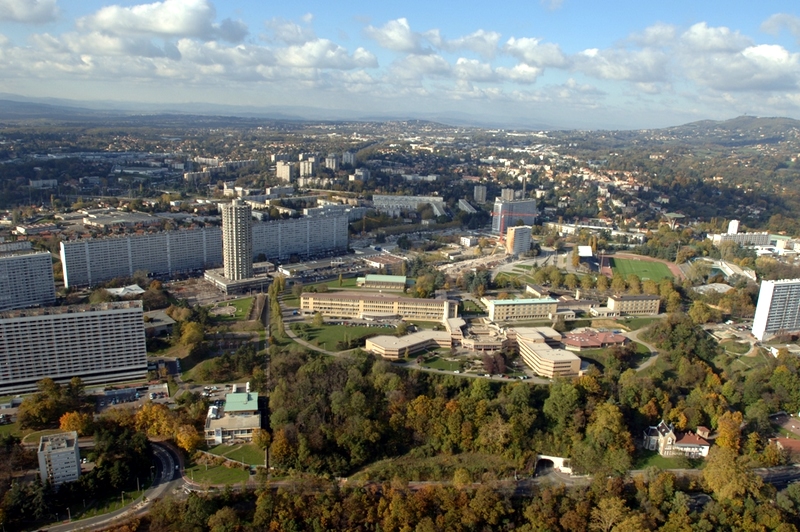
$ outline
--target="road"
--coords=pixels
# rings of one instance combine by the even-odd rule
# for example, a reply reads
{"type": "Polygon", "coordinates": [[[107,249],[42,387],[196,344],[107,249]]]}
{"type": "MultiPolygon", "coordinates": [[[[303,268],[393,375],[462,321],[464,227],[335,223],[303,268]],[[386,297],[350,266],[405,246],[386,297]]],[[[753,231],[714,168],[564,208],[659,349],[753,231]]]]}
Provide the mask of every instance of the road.
{"type": "Polygon", "coordinates": [[[180,473],[181,467],[181,459],[177,452],[166,443],[151,442],[156,461],[155,466],[153,485],[145,492],[144,499],[140,498],[123,508],[114,512],[91,518],[64,523],[47,527],[47,531],[56,532],[89,531],[107,527],[114,521],[130,519],[131,517],[144,515],[148,510],[152,501],[181,489],[184,485],[184,481],[180,473]]]}

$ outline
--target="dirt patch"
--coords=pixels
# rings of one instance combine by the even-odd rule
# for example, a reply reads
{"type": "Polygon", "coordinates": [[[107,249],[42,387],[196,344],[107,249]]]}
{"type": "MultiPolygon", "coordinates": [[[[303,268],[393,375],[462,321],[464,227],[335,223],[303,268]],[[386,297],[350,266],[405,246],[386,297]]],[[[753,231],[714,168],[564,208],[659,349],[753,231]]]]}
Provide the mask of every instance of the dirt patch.
{"type": "Polygon", "coordinates": [[[212,316],[235,316],[237,309],[232,305],[229,305],[221,307],[216,307],[212,308],[209,312],[212,316]]]}

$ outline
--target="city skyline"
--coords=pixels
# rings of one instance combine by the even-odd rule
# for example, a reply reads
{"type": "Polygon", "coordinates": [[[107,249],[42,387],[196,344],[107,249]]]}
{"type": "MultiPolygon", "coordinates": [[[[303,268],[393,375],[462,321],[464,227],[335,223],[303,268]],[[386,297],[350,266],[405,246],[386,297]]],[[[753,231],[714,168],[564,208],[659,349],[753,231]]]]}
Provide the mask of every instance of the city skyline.
{"type": "Polygon", "coordinates": [[[0,0],[0,64],[6,74],[0,84],[0,93],[37,98],[61,98],[98,105],[148,104],[159,109],[224,106],[250,113],[260,109],[306,118],[422,118],[537,128],[600,128],[619,129],[665,127],[701,119],[724,119],[743,114],[800,118],[800,19],[789,2],[731,5],[714,2],[702,5],[681,1],[661,6],[619,1],[611,7],[570,0],[507,2],[502,6],[478,3],[429,5],[414,1],[392,6],[353,1],[346,6],[307,1],[300,6],[202,0],[165,0],[153,3],[135,2],[40,0],[0,0]]]}

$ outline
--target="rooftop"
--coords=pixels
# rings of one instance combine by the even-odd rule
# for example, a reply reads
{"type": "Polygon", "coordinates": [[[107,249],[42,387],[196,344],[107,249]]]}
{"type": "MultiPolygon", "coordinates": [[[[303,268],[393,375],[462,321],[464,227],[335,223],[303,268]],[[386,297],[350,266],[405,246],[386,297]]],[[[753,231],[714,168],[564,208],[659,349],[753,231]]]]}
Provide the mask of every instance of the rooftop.
{"type": "Polygon", "coordinates": [[[366,282],[396,283],[406,283],[406,276],[387,275],[371,274],[367,274],[364,278],[366,282]]]}
{"type": "Polygon", "coordinates": [[[226,396],[225,409],[225,413],[248,412],[258,410],[258,393],[236,392],[238,393],[228,393],[226,396]]]}
{"type": "Polygon", "coordinates": [[[142,308],[142,300],[101,303],[90,305],[78,305],[58,307],[46,307],[0,312],[0,319],[5,319],[25,317],[33,317],[51,315],[57,315],[75,313],[94,312],[133,308],[142,308]]]}
{"type": "Polygon", "coordinates": [[[491,300],[490,303],[497,305],[512,305],[535,304],[557,304],[557,300],[548,297],[546,298],[520,299],[495,300],[491,300]]]}

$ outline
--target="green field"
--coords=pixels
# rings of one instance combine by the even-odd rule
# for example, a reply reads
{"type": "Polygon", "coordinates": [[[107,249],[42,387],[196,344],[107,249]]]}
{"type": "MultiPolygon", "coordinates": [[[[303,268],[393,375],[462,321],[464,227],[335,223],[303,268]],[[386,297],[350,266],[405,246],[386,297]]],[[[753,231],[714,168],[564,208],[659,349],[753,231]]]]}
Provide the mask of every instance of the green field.
{"type": "Polygon", "coordinates": [[[223,465],[207,467],[203,465],[195,464],[185,469],[184,475],[197,483],[207,483],[212,485],[219,484],[236,484],[245,481],[249,478],[249,472],[240,468],[228,468],[223,465]]]}
{"type": "Polygon", "coordinates": [[[422,366],[429,368],[442,370],[447,371],[453,371],[458,370],[462,367],[460,362],[449,361],[436,356],[422,363],[422,366]]]}
{"type": "Polygon", "coordinates": [[[230,445],[219,445],[209,449],[210,453],[222,456],[252,465],[264,465],[265,457],[264,452],[255,445],[251,443],[250,444],[230,445]]]}
{"type": "Polygon", "coordinates": [[[338,351],[339,349],[337,345],[339,341],[343,341],[346,337],[350,340],[358,339],[372,335],[393,335],[397,330],[393,327],[377,327],[334,325],[326,325],[320,328],[310,327],[304,331],[296,324],[292,324],[292,330],[301,338],[330,351],[338,351]]]}
{"type": "Polygon", "coordinates": [[[610,262],[613,272],[621,274],[625,278],[632,274],[636,275],[642,280],[650,280],[659,281],[665,278],[671,279],[673,276],[667,266],[663,263],[638,260],[632,259],[610,258],[610,262]]]}
{"type": "Polygon", "coordinates": [[[224,307],[229,305],[234,307],[236,310],[235,314],[230,316],[223,315],[217,316],[214,318],[220,321],[238,321],[247,319],[254,301],[253,296],[244,298],[220,303],[215,306],[218,307],[224,307]]]}

